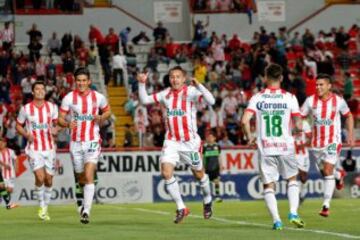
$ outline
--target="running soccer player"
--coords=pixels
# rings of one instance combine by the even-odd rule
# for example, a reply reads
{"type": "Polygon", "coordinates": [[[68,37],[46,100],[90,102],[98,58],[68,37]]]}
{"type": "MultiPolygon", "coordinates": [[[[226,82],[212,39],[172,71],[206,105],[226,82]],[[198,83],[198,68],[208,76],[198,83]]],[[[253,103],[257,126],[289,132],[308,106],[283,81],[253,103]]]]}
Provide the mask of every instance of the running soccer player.
{"type": "Polygon", "coordinates": [[[210,181],[214,183],[215,189],[215,201],[218,202],[222,202],[222,199],[220,195],[220,170],[222,166],[220,152],[221,154],[221,149],[219,145],[216,141],[216,135],[213,131],[209,131],[207,134],[205,143],[203,146],[203,157],[206,175],[207,173],[210,181]]]}
{"type": "Polygon", "coordinates": [[[105,96],[96,91],[90,89],[91,80],[89,71],[86,68],[80,67],[75,72],[76,89],[67,94],[62,101],[59,118],[59,126],[71,129],[71,133],[70,152],[77,177],[80,186],[84,186],[83,189],[84,198],[83,205],[80,210],[80,222],[84,224],[89,223],[89,217],[95,190],[94,179],[94,174],[101,151],[100,141],[99,126],[110,117],[111,113],[107,100],[105,96]],[[65,119],[69,113],[71,117],[70,123],[65,119]]]}
{"type": "Polygon", "coordinates": [[[300,228],[304,227],[304,223],[299,216],[297,212],[299,204],[299,190],[297,180],[298,168],[295,156],[295,146],[290,127],[290,122],[292,118],[295,123],[295,131],[301,131],[302,125],[299,109],[298,102],[295,96],[281,89],[280,85],[283,78],[283,72],[281,66],[273,64],[265,69],[265,76],[267,84],[267,88],[253,96],[250,100],[249,104],[245,111],[241,121],[244,130],[249,144],[254,144],[256,140],[260,154],[259,165],[261,178],[264,186],[264,198],[268,209],[273,219],[273,230],[281,230],[283,225],[279,215],[275,193],[275,182],[278,181],[280,174],[288,183],[288,195],[290,211],[288,218],[290,222],[300,228]],[[252,134],[250,128],[250,120],[255,115],[256,117],[257,140],[252,134]]]}
{"type": "Polygon", "coordinates": [[[318,213],[324,217],[328,217],[330,213],[330,203],[336,185],[335,178],[339,179],[339,183],[341,184],[343,176],[338,172],[334,171],[339,160],[339,156],[341,149],[341,121],[340,114],[346,117],[346,126],[348,133],[347,143],[352,147],[354,143],[353,134],[354,122],[353,117],[344,99],[331,92],[332,82],[331,76],[324,74],[318,74],[316,82],[316,94],[307,98],[302,107],[301,112],[302,116],[313,115],[313,124],[312,145],[317,164],[324,178],[324,199],[321,211],[318,213]]]}
{"type": "Polygon", "coordinates": [[[160,159],[161,165],[161,173],[165,181],[166,188],[170,195],[177,205],[176,215],[174,223],[179,223],[191,212],[185,205],[182,199],[178,183],[174,175],[174,168],[179,161],[183,162],[191,167],[194,177],[199,181],[203,194],[203,215],[205,219],[209,219],[212,214],[212,199],[209,179],[204,170],[201,152],[201,140],[197,132],[195,104],[204,100],[208,105],[213,105],[215,100],[211,93],[201,84],[200,85],[194,77],[192,80],[193,87],[185,85],[186,77],[186,73],[179,65],[169,70],[170,83],[171,87],[150,96],[147,94],[145,85],[148,75],[142,73],[137,76],[139,83],[139,96],[140,100],[143,104],[162,103],[167,109],[167,117],[166,121],[167,127],[166,138],[164,142],[160,159]]]}
{"type": "Polygon", "coordinates": [[[53,136],[56,135],[58,130],[56,124],[58,117],[58,109],[56,105],[45,100],[46,91],[45,88],[45,83],[41,81],[36,81],[32,86],[33,101],[23,106],[20,110],[17,120],[16,129],[27,141],[25,152],[29,160],[30,167],[34,173],[35,179],[35,191],[38,198],[40,209],[39,207],[38,215],[41,220],[50,220],[48,208],[51,198],[53,181],[53,177],[55,172],[55,165],[56,147],[53,136]],[[25,129],[23,126],[25,123],[25,129]]]}
{"type": "Polygon", "coordinates": [[[4,199],[6,206],[7,209],[11,209],[19,206],[15,203],[11,203],[11,193],[13,192],[15,181],[16,176],[15,175],[15,169],[16,161],[17,157],[15,153],[12,149],[7,148],[6,144],[6,140],[2,137],[0,135],[0,165],[1,169],[0,174],[0,196],[4,199]]]}
{"type": "Polygon", "coordinates": [[[308,148],[310,146],[311,136],[311,128],[308,122],[304,119],[302,123],[303,128],[301,132],[294,134],[295,144],[295,157],[298,164],[299,174],[298,174],[300,181],[300,204],[304,202],[306,195],[307,191],[306,190],[306,185],[305,185],[308,178],[308,174],[310,166],[310,164],[308,148]]]}

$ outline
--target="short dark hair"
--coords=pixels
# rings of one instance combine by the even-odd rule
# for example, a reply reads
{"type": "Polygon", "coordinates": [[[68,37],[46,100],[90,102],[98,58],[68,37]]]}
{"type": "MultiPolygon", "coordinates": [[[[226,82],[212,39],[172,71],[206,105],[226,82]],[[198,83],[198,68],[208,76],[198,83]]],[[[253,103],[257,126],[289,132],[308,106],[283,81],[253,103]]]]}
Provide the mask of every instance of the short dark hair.
{"type": "Polygon", "coordinates": [[[170,76],[171,72],[177,70],[182,72],[185,77],[187,74],[187,73],[181,66],[177,65],[178,66],[175,66],[169,70],[169,74],[170,76]]]}
{"type": "Polygon", "coordinates": [[[271,79],[269,80],[274,80],[279,81],[281,76],[283,75],[283,70],[281,66],[277,64],[270,64],[265,70],[265,74],[266,78],[271,79]]]}
{"type": "Polygon", "coordinates": [[[321,73],[317,75],[316,80],[322,79],[326,79],[328,82],[332,84],[333,83],[333,79],[332,78],[329,74],[321,73]]]}
{"type": "Polygon", "coordinates": [[[46,86],[44,81],[36,80],[32,85],[32,91],[34,91],[34,89],[36,86],[37,85],[43,85],[45,89],[46,86]]]}
{"type": "Polygon", "coordinates": [[[80,67],[76,69],[74,73],[74,75],[75,79],[78,75],[86,75],[89,79],[90,77],[90,73],[88,69],[84,67],[80,67]]]}

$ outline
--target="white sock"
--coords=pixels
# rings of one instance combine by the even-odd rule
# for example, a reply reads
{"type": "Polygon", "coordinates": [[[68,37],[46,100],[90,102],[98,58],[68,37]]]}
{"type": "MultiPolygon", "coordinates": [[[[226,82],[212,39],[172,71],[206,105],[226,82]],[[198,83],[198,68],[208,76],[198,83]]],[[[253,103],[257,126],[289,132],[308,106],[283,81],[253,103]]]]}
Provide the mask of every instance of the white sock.
{"type": "Polygon", "coordinates": [[[341,179],[341,175],[340,171],[336,170],[334,172],[334,176],[336,180],[340,180],[341,179]]]}
{"type": "Polygon", "coordinates": [[[85,212],[90,215],[90,212],[94,195],[95,190],[95,186],[92,182],[92,184],[85,184],[84,189],[84,212],[85,212]]]}
{"type": "Polygon", "coordinates": [[[297,215],[297,211],[299,204],[299,190],[297,181],[289,181],[288,184],[288,196],[290,211],[291,214],[293,214],[297,215]]]}
{"type": "Polygon", "coordinates": [[[281,221],[278,211],[277,201],[275,197],[275,193],[273,189],[269,188],[268,188],[264,190],[264,197],[266,205],[273,219],[273,222],[280,221],[281,221]]]}
{"type": "Polygon", "coordinates": [[[306,183],[299,182],[300,198],[304,199],[306,197],[307,191],[307,187],[306,183]]]}
{"type": "Polygon", "coordinates": [[[174,176],[168,180],[165,180],[165,183],[166,189],[172,198],[175,202],[177,206],[177,209],[181,209],[185,208],[185,205],[182,199],[180,192],[179,186],[177,181],[175,177],[174,176]]]}
{"type": "Polygon", "coordinates": [[[35,186],[35,194],[37,195],[39,203],[39,205],[41,208],[45,207],[44,196],[44,187],[43,185],[39,187],[37,186],[35,186]]]}
{"type": "Polygon", "coordinates": [[[211,192],[210,187],[210,182],[207,174],[204,174],[203,178],[200,181],[200,185],[202,192],[203,196],[203,200],[204,204],[207,204],[211,202],[212,200],[211,192]]]}
{"type": "Polygon", "coordinates": [[[324,197],[323,206],[327,207],[328,209],[330,206],[330,202],[332,198],[334,192],[335,186],[335,180],[334,175],[324,176],[324,197]]]}
{"type": "Polygon", "coordinates": [[[48,206],[50,202],[52,193],[52,187],[45,187],[44,194],[44,202],[45,206],[48,206]]]}

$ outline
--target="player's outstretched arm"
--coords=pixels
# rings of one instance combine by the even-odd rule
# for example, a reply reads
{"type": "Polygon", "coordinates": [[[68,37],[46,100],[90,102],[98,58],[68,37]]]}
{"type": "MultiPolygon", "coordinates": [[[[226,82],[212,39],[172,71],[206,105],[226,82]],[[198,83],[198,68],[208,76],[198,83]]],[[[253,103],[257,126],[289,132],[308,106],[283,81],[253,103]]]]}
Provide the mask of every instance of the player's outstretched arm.
{"type": "Polygon", "coordinates": [[[147,104],[151,104],[155,102],[155,101],[152,97],[147,94],[146,89],[146,82],[148,77],[148,73],[140,73],[138,74],[137,75],[137,79],[139,83],[139,98],[142,104],[146,105],[147,104]]]}
{"type": "Polygon", "coordinates": [[[347,117],[346,122],[346,126],[348,133],[347,142],[351,147],[354,146],[354,136],[353,132],[354,126],[354,119],[352,114],[350,113],[347,117]]]}
{"type": "Polygon", "coordinates": [[[215,103],[215,99],[211,92],[204,86],[198,82],[196,78],[192,78],[192,83],[196,88],[199,92],[200,91],[204,99],[208,105],[214,105],[215,103]]]}

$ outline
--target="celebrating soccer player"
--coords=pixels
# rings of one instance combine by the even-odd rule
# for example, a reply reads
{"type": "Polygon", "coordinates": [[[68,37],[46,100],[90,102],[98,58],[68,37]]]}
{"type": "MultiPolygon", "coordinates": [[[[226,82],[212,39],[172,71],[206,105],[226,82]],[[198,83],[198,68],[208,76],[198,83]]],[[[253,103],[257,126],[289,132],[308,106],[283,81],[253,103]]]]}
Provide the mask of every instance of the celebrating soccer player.
{"type": "Polygon", "coordinates": [[[253,96],[250,100],[249,105],[245,111],[241,122],[249,144],[254,144],[256,140],[260,154],[259,163],[261,179],[264,185],[264,196],[267,207],[273,219],[273,230],[281,230],[283,225],[279,215],[275,193],[275,182],[278,181],[280,175],[288,181],[288,195],[290,210],[288,217],[289,221],[300,228],[305,225],[298,215],[297,211],[299,204],[299,190],[297,180],[298,168],[295,156],[295,151],[294,140],[292,136],[291,129],[289,129],[291,117],[295,121],[295,131],[301,131],[302,125],[299,109],[298,102],[295,96],[281,89],[280,85],[283,78],[283,72],[281,66],[273,64],[266,68],[265,73],[267,88],[253,96]],[[250,130],[250,120],[255,115],[256,117],[257,139],[255,139],[250,130]]]}
{"type": "Polygon", "coordinates": [[[65,96],[61,105],[59,119],[59,125],[71,129],[71,134],[70,151],[72,158],[74,167],[79,183],[83,188],[84,199],[83,206],[79,209],[80,215],[80,222],[84,224],[89,223],[89,217],[95,190],[94,179],[94,174],[101,151],[100,142],[99,126],[110,117],[111,111],[105,96],[96,91],[90,89],[91,80],[89,71],[85,68],[79,68],[74,72],[76,83],[76,89],[65,96]],[[64,118],[70,113],[71,118],[70,123],[64,118]]]}
{"type": "Polygon", "coordinates": [[[205,174],[201,157],[201,140],[197,132],[195,104],[204,100],[207,104],[211,105],[215,103],[215,100],[211,93],[202,85],[197,82],[195,78],[192,79],[193,86],[188,86],[185,84],[186,78],[186,73],[179,65],[169,70],[170,83],[171,87],[150,96],[147,93],[145,87],[148,74],[138,74],[137,78],[139,82],[139,98],[143,104],[160,103],[164,105],[167,109],[167,117],[166,122],[167,126],[166,139],[163,145],[161,159],[161,173],[165,181],[166,188],[172,198],[176,202],[177,208],[176,215],[174,223],[180,223],[190,212],[182,200],[178,183],[173,174],[176,164],[180,161],[190,165],[194,176],[200,183],[204,198],[203,201],[203,213],[205,219],[209,219],[212,214],[212,200],[208,175],[205,174]]]}
{"type": "Polygon", "coordinates": [[[55,169],[55,163],[56,147],[53,136],[57,134],[57,129],[56,124],[58,117],[58,109],[56,105],[45,100],[45,96],[46,92],[45,87],[45,83],[41,81],[36,81],[32,86],[33,101],[23,106],[20,110],[17,120],[16,130],[28,141],[25,152],[29,160],[29,163],[35,176],[35,189],[39,202],[40,207],[38,213],[39,218],[43,220],[50,220],[48,208],[51,198],[53,181],[53,177],[55,169]],[[26,124],[26,129],[22,126],[26,124]]]}
{"type": "Polygon", "coordinates": [[[313,115],[313,124],[312,145],[317,164],[324,178],[324,199],[322,208],[319,213],[321,216],[328,217],[329,215],[330,202],[335,188],[335,178],[338,179],[339,184],[341,185],[343,180],[341,174],[333,169],[339,161],[339,156],[341,149],[341,121],[340,114],[347,117],[346,124],[348,132],[348,137],[347,141],[350,146],[353,146],[354,142],[353,137],[353,130],[354,124],[353,117],[344,99],[331,92],[332,82],[331,76],[324,74],[318,74],[316,82],[316,94],[307,98],[302,107],[301,112],[302,116],[313,115]]]}

